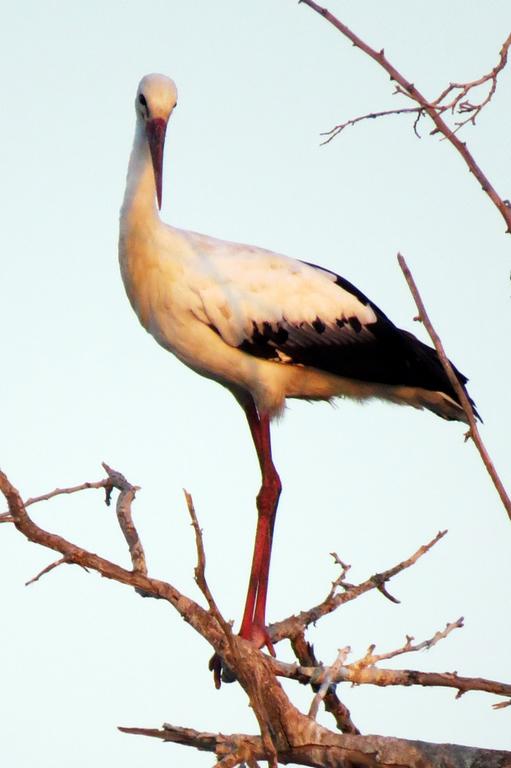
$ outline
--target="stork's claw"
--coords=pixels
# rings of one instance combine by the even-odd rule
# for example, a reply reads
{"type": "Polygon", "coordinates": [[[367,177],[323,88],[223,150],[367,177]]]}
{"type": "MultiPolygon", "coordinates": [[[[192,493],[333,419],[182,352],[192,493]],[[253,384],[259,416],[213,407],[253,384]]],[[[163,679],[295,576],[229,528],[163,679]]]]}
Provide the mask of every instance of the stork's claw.
{"type": "Polygon", "coordinates": [[[227,666],[219,654],[215,653],[211,658],[208,665],[209,670],[213,672],[214,681],[216,690],[220,689],[222,682],[227,683],[232,683],[236,681],[236,676],[232,670],[227,666]]]}
{"type": "MultiPolygon", "coordinates": [[[[220,689],[222,682],[227,683],[231,683],[236,682],[237,678],[233,670],[227,666],[221,656],[216,652],[210,659],[208,665],[209,670],[213,672],[214,681],[216,689],[220,689]]],[[[276,656],[275,650],[268,631],[266,627],[253,624],[251,628],[251,634],[250,638],[244,638],[260,649],[266,648],[272,657],[276,656]]],[[[243,637],[240,632],[240,637],[243,637]]]]}

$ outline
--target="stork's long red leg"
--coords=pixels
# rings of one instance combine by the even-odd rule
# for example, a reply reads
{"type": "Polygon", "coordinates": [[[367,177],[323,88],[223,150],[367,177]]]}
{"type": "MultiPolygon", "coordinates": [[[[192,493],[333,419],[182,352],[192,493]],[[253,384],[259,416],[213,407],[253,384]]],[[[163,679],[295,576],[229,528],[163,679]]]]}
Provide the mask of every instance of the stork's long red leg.
{"type": "Polygon", "coordinates": [[[281,482],[272,460],[270,430],[270,420],[268,414],[259,414],[251,398],[243,405],[261,467],[262,484],[257,497],[258,519],[252,565],[244,613],[240,631],[241,636],[254,642],[259,646],[266,646],[270,652],[274,653],[273,647],[267,633],[265,623],[265,615],[269,570],[274,526],[278,502],[281,490],[281,482]]]}

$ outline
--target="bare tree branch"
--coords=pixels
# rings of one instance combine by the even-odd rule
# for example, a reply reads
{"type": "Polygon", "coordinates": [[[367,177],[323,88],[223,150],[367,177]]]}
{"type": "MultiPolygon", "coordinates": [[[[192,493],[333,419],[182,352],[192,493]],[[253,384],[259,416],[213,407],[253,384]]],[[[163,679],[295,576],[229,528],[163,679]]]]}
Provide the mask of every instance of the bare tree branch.
{"type": "MultiPolygon", "coordinates": [[[[344,733],[360,734],[360,732],[352,720],[350,711],[339,698],[335,690],[334,686],[330,686],[326,692],[323,701],[325,710],[333,715],[338,729],[344,733]]],[[[313,646],[306,641],[303,632],[291,639],[291,646],[301,666],[318,668],[323,666],[318,663],[315,655],[313,646]]],[[[312,690],[318,690],[320,686],[311,683],[312,690]]]]}
{"type": "Polygon", "coordinates": [[[28,586],[38,581],[41,577],[45,575],[64,563],[68,562],[66,558],[63,557],[50,564],[44,568],[35,576],[25,583],[25,586],[28,586]]]}
{"type": "MultiPolygon", "coordinates": [[[[354,670],[342,665],[343,659],[331,670],[306,669],[278,663],[238,636],[231,635],[227,640],[221,621],[174,588],[171,584],[151,578],[138,567],[128,571],[105,559],[80,548],[63,538],[40,528],[29,516],[19,493],[4,473],[0,471],[0,491],[4,494],[15,525],[26,538],[61,553],[62,559],[45,570],[65,561],[95,570],[104,576],[135,588],[140,592],[167,600],[214,647],[216,652],[235,672],[237,679],[247,694],[259,724],[261,737],[238,735],[228,737],[166,726],[163,731],[132,729],[127,731],[147,734],[214,752],[224,767],[247,763],[255,768],[259,759],[267,760],[274,767],[280,762],[293,762],[299,765],[347,768],[406,765],[428,768],[438,765],[443,753],[434,751],[446,748],[381,737],[364,737],[354,734],[335,734],[300,712],[290,701],[277,680],[276,673],[318,685],[321,693],[316,699],[332,700],[331,683],[340,677],[354,682],[376,673],[381,675],[400,674],[390,670],[376,670],[372,667],[354,670]]],[[[441,537],[442,533],[406,561],[356,587],[339,583],[350,591],[343,597],[352,598],[368,589],[380,587],[393,575],[414,562],[441,537]]],[[[498,761],[487,765],[510,766],[511,754],[482,751],[468,751],[464,748],[449,747],[448,759],[457,760],[458,750],[462,750],[467,768],[474,755],[498,761]]],[[[120,474],[110,470],[109,479],[126,494],[121,519],[126,524],[126,511],[135,490],[120,474]]],[[[205,581],[205,555],[200,530],[190,497],[189,509],[194,521],[199,560],[197,576],[205,581]]],[[[408,680],[399,684],[433,684],[419,682],[432,673],[401,672],[408,680]]],[[[131,531],[126,538],[131,551],[138,538],[131,531]]],[[[465,679],[454,675],[458,691],[466,687],[465,679]]],[[[449,676],[437,675],[438,680],[449,676]]],[[[343,564],[343,575],[348,568],[343,564]]]]}
{"type": "MultiPolygon", "coordinates": [[[[341,605],[357,598],[361,595],[373,589],[377,589],[388,597],[390,596],[384,590],[384,584],[397,574],[413,565],[421,557],[425,554],[441,539],[446,535],[447,531],[441,531],[427,544],[422,546],[410,557],[393,567],[383,572],[372,576],[358,585],[351,585],[344,582],[340,584],[346,591],[340,594],[336,590],[338,581],[334,582],[331,590],[323,602],[307,611],[303,611],[296,615],[270,625],[269,631],[273,644],[286,637],[291,639],[300,634],[311,624],[316,622],[322,617],[334,611],[341,605]]],[[[396,598],[391,598],[394,603],[396,598]]]]}
{"type": "MultiPolygon", "coordinates": [[[[307,742],[291,746],[279,753],[279,762],[323,768],[396,768],[400,766],[410,768],[438,768],[443,765],[452,768],[506,768],[511,767],[511,752],[479,749],[450,744],[437,744],[378,736],[366,736],[342,734],[331,734],[327,737],[322,733],[325,729],[318,728],[318,733],[307,742]]],[[[187,728],[181,728],[167,723],[160,729],[120,727],[121,731],[128,734],[141,735],[190,746],[199,750],[214,753],[220,760],[225,755],[246,753],[254,759],[267,759],[261,740],[257,736],[242,734],[222,734],[204,733],[187,728]]]]}
{"type": "MultiPolygon", "coordinates": [[[[423,112],[422,107],[412,107],[410,108],[400,108],[368,113],[348,120],[341,124],[336,125],[331,129],[320,134],[320,135],[328,137],[320,144],[325,145],[329,143],[348,127],[352,127],[360,122],[367,120],[375,119],[386,116],[406,114],[415,114],[419,119],[423,112]]],[[[415,134],[420,138],[416,128],[417,120],[414,125],[415,134]]]]}
{"type": "MultiPolygon", "coordinates": [[[[346,652],[336,660],[341,662],[326,669],[322,665],[286,664],[274,659],[273,666],[277,675],[296,680],[303,684],[310,683],[315,690],[334,684],[345,682],[358,685],[367,684],[381,686],[408,686],[415,685],[452,688],[457,690],[457,697],[468,691],[481,691],[504,696],[511,696],[511,684],[486,679],[460,676],[456,673],[433,673],[414,670],[400,670],[375,668],[378,663],[401,655],[430,649],[440,641],[446,638],[456,629],[463,627],[463,617],[446,625],[444,630],[438,631],[430,638],[419,643],[412,644],[413,637],[407,635],[405,643],[401,647],[382,654],[374,654],[375,646],[371,645],[365,655],[357,661],[346,663],[346,652]]],[[[507,706],[507,701],[492,706],[499,708],[507,706]]],[[[300,657],[305,658],[306,654],[302,651],[300,657]]]]}
{"type": "Polygon", "coordinates": [[[314,719],[316,719],[320,704],[324,699],[330,687],[338,672],[345,664],[346,659],[351,650],[349,646],[340,649],[336,658],[332,665],[325,670],[324,679],[316,693],[310,707],[308,716],[314,719]]]}
{"type": "Polygon", "coordinates": [[[473,441],[496,489],[503,505],[511,520],[511,501],[482,440],[472,406],[465,390],[458,380],[453,370],[440,339],[432,324],[412,274],[403,256],[399,253],[397,258],[413,297],[419,312],[419,319],[424,325],[433,343],[446,374],[466,414],[470,427],[469,435],[473,441]]]}
{"type": "Polygon", "coordinates": [[[470,115],[464,120],[456,123],[456,131],[458,130],[469,122],[475,125],[475,121],[480,112],[492,99],[497,87],[497,80],[499,73],[503,70],[507,63],[509,48],[511,44],[511,33],[504,42],[499,53],[499,61],[495,67],[488,73],[477,79],[466,83],[451,83],[432,104],[437,105],[441,105],[445,98],[454,91],[458,91],[450,102],[442,105],[442,111],[451,111],[470,115]],[[486,96],[477,103],[473,103],[467,100],[467,96],[471,90],[485,84],[490,81],[490,87],[486,96]]]}
{"type": "MultiPolygon", "coordinates": [[[[221,614],[211,592],[205,576],[206,558],[203,541],[202,532],[196,514],[191,494],[184,490],[184,494],[195,535],[196,546],[198,561],[195,571],[195,578],[196,582],[207,601],[211,614],[216,618],[224,633],[234,658],[238,658],[235,644],[232,639],[233,635],[231,624],[226,621],[221,614]]],[[[215,653],[209,662],[209,668],[213,673],[215,688],[220,689],[222,680],[226,682],[233,682],[236,678],[233,672],[226,667],[219,655],[215,653]]]]}
{"type": "MultiPolygon", "coordinates": [[[[429,101],[415,85],[401,74],[390,62],[386,57],[383,49],[378,51],[372,48],[329,11],[312,0],[299,0],[324,18],[352,42],[354,46],[359,48],[382,67],[398,85],[403,93],[415,101],[419,106],[418,108],[429,116],[435,125],[437,131],[443,134],[462,157],[471,172],[477,180],[484,191],[499,211],[506,223],[506,232],[511,234],[511,209],[497,192],[468,149],[466,143],[461,141],[456,134],[457,127],[453,132],[442,118],[441,111],[436,102],[429,101]]],[[[491,97],[495,89],[497,75],[505,65],[507,61],[507,54],[511,41],[511,36],[506,39],[501,51],[499,64],[483,80],[492,79],[491,97]]],[[[445,96],[450,91],[450,87],[444,92],[445,96]]]]}
{"type": "MultiPolygon", "coordinates": [[[[432,687],[445,687],[454,689],[458,691],[458,696],[469,691],[479,691],[507,697],[511,696],[511,684],[505,683],[484,678],[460,676],[457,672],[447,673],[426,672],[415,670],[382,669],[374,667],[364,667],[358,668],[354,665],[348,665],[339,669],[335,676],[331,678],[330,682],[335,684],[344,682],[357,685],[369,684],[382,687],[391,686],[407,686],[416,685],[432,687]]],[[[276,675],[298,681],[303,684],[312,683],[316,685],[323,684],[325,677],[325,670],[317,667],[304,667],[279,661],[274,659],[272,663],[276,675]]]]}
{"type": "Polygon", "coordinates": [[[185,596],[169,583],[149,577],[140,570],[129,571],[106,559],[81,548],[58,535],[44,530],[29,517],[22,499],[18,491],[9,480],[4,472],[0,471],[0,490],[7,500],[10,514],[16,527],[28,540],[59,552],[67,562],[80,565],[91,570],[96,571],[105,577],[130,586],[143,593],[169,601],[187,621],[221,653],[227,653],[224,636],[215,619],[199,605],[185,596]]]}
{"type": "Polygon", "coordinates": [[[414,637],[406,635],[406,640],[403,646],[397,649],[381,654],[374,654],[375,645],[371,645],[363,658],[347,666],[357,669],[373,666],[383,660],[391,659],[403,654],[428,650],[435,645],[441,640],[447,638],[450,633],[454,630],[463,627],[463,617],[460,618],[454,622],[446,624],[445,629],[437,632],[430,638],[419,643],[413,644],[414,637]]]}
{"type": "MultiPolygon", "coordinates": [[[[45,494],[27,499],[24,503],[25,507],[44,501],[49,500],[59,495],[64,495],[73,494],[88,489],[98,489],[105,488],[107,495],[107,503],[109,503],[109,496],[111,492],[112,486],[110,478],[106,478],[99,481],[93,482],[86,482],[75,486],[64,488],[57,488],[52,491],[45,494]]],[[[0,523],[5,522],[13,522],[13,519],[9,512],[0,514],[0,523]]]]}
{"type": "Polygon", "coordinates": [[[134,524],[131,509],[131,505],[139,488],[130,484],[122,473],[112,469],[104,462],[101,464],[107,473],[110,484],[110,492],[107,496],[107,504],[109,504],[111,489],[115,487],[119,490],[119,494],[116,506],[116,511],[118,522],[129,549],[134,572],[140,573],[146,576],[148,572],[144,550],[137,530],[134,524]]]}

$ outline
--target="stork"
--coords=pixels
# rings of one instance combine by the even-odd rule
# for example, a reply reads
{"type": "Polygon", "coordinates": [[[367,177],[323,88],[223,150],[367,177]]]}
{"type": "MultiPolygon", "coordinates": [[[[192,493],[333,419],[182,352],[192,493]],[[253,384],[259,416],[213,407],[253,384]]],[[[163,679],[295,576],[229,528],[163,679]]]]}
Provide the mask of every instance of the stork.
{"type": "MultiPolygon", "coordinates": [[[[196,372],[221,384],[232,393],[245,412],[260,466],[262,482],[257,498],[258,518],[252,564],[240,636],[274,653],[265,618],[272,537],[281,484],[272,459],[269,422],[284,411],[286,397],[311,401],[347,397],[362,401],[373,397],[430,411],[447,420],[468,421],[435,351],[408,332],[400,329],[356,287],[332,271],[260,248],[221,240],[164,224],[160,219],[163,156],[167,124],[178,100],[175,82],[161,74],[149,74],[141,80],[135,98],[136,126],[120,220],[119,259],[126,292],[142,326],[165,348],[196,372]]],[[[462,387],[468,379],[454,368],[462,387]]]]}

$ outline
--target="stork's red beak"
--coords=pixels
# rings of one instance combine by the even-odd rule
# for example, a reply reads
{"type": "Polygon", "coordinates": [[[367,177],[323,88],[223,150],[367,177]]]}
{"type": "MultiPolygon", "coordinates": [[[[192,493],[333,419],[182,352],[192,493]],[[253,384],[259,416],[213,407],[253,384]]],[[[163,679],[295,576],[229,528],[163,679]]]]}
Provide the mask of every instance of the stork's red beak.
{"type": "Polygon", "coordinates": [[[150,149],[153,167],[158,205],[161,210],[162,190],[162,179],[163,159],[167,122],[161,118],[154,118],[147,121],[146,126],[146,133],[150,149]]]}

